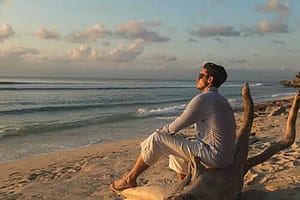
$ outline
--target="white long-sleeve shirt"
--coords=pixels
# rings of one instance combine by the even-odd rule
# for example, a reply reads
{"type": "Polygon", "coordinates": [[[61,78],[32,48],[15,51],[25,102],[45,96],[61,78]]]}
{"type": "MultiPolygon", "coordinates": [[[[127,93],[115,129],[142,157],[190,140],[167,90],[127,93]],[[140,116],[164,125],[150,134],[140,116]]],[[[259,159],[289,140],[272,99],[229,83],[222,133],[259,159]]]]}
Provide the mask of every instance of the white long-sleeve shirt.
{"type": "Polygon", "coordinates": [[[165,126],[166,131],[172,134],[177,132],[195,123],[196,125],[196,136],[198,140],[208,145],[215,152],[216,156],[215,161],[218,165],[223,166],[230,164],[233,160],[234,146],[235,138],[235,132],[236,126],[233,111],[227,100],[219,94],[217,88],[212,87],[205,93],[197,95],[191,100],[182,114],[166,127],[165,126]]]}

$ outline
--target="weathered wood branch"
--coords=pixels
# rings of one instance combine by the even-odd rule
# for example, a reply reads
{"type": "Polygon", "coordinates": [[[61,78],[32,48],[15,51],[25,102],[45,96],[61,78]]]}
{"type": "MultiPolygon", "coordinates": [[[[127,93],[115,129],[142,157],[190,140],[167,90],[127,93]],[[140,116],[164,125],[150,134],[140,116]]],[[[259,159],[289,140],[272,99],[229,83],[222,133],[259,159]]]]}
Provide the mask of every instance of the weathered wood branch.
{"type": "Polygon", "coordinates": [[[244,162],[241,162],[246,160],[248,155],[249,145],[249,136],[253,122],[254,110],[254,105],[253,101],[251,97],[250,91],[248,83],[246,83],[242,90],[242,98],[244,107],[244,111],[243,120],[239,130],[236,134],[237,137],[235,145],[235,151],[236,151],[234,159],[234,165],[238,165],[240,166],[235,166],[235,168],[240,169],[240,167],[244,167],[244,162]]]}
{"type": "MultiPolygon", "coordinates": [[[[249,133],[251,132],[251,128],[253,123],[254,105],[250,92],[249,84],[247,82],[244,87],[242,89],[242,97],[244,108],[243,122],[237,134],[237,137],[240,137],[242,133],[249,133]]],[[[249,136],[248,134],[247,136],[249,136]]]]}
{"type": "Polygon", "coordinates": [[[235,145],[236,152],[234,156],[234,162],[229,167],[218,169],[209,170],[205,168],[197,157],[191,162],[191,169],[190,176],[186,178],[176,190],[167,197],[167,199],[174,200],[181,200],[185,199],[192,200],[236,200],[243,188],[244,178],[245,173],[252,167],[263,162],[279,151],[288,147],[294,143],[296,134],[296,125],[297,116],[300,105],[300,91],[295,97],[287,121],[285,134],[279,142],[273,144],[262,153],[247,160],[249,144],[249,137],[253,121],[254,107],[248,84],[243,87],[242,93],[242,97],[244,105],[244,115],[241,127],[237,133],[237,139],[235,145]]]}
{"type": "Polygon", "coordinates": [[[296,122],[299,106],[300,108],[300,91],[298,91],[294,98],[290,112],[287,120],[285,133],[280,141],[272,144],[260,154],[247,159],[246,163],[245,164],[245,169],[244,173],[245,173],[252,167],[265,161],[271,157],[275,154],[284,149],[287,148],[293,144],[295,140],[296,134],[296,130],[295,125],[296,127],[296,122]]]}

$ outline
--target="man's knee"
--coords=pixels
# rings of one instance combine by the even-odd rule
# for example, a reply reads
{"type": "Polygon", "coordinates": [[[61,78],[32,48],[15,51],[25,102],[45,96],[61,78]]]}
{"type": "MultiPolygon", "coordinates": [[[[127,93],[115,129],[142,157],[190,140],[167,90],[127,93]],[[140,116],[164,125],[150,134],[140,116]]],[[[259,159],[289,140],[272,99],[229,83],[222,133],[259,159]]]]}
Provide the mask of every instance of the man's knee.
{"type": "Polygon", "coordinates": [[[159,131],[156,131],[152,133],[146,140],[147,140],[152,143],[154,144],[158,144],[162,143],[164,135],[163,134],[158,132],[159,131]]]}
{"type": "Polygon", "coordinates": [[[161,134],[156,131],[155,131],[145,140],[141,143],[141,154],[143,159],[146,164],[151,165],[158,160],[158,159],[163,152],[162,151],[159,144],[161,140],[160,134],[161,136],[161,134]]]}
{"type": "Polygon", "coordinates": [[[152,136],[154,141],[159,141],[157,142],[161,141],[162,137],[162,133],[160,133],[157,131],[154,132],[150,135],[152,136]]]}

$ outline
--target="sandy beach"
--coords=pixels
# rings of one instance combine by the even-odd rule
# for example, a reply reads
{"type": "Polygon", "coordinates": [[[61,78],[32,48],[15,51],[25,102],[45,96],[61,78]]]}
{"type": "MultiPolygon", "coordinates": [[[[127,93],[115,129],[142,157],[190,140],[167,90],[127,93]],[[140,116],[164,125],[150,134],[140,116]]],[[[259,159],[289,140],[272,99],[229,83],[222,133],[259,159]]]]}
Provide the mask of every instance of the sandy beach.
{"type": "MultiPolygon", "coordinates": [[[[26,158],[24,159],[0,163],[0,199],[103,199],[123,199],[124,197],[118,195],[109,190],[109,185],[111,181],[120,177],[130,169],[134,163],[140,149],[139,144],[144,138],[124,140],[106,144],[97,144],[83,148],[26,158]]],[[[291,147],[280,152],[267,161],[251,169],[245,178],[245,183],[243,193],[243,199],[258,199],[269,200],[280,199],[293,200],[300,199],[300,139],[299,134],[300,128],[299,115],[296,126],[297,134],[295,143],[291,147]]],[[[291,100],[280,100],[256,105],[256,109],[254,122],[252,130],[253,135],[250,139],[250,155],[258,153],[267,147],[273,141],[279,141],[284,131],[288,112],[291,104],[291,100]],[[279,107],[278,112],[272,112],[279,107]]],[[[138,181],[139,186],[146,185],[167,189],[177,182],[175,175],[167,166],[168,162],[167,156],[163,156],[160,160],[140,177],[138,181]]],[[[236,120],[238,124],[241,122],[241,112],[236,113],[236,120]]]]}

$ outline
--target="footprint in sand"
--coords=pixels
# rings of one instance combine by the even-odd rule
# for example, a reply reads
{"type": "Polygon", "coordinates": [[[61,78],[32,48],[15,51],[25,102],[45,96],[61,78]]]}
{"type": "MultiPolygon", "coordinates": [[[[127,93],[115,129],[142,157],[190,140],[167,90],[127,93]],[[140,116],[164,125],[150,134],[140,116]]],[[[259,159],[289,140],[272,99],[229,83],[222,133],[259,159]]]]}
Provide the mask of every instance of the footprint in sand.
{"type": "Polygon", "coordinates": [[[91,172],[96,170],[100,168],[98,167],[102,167],[104,166],[100,166],[100,164],[98,160],[89,160],[91,161],[87,161],[81,168],[81,171],[84,172],[91,172]]]}

